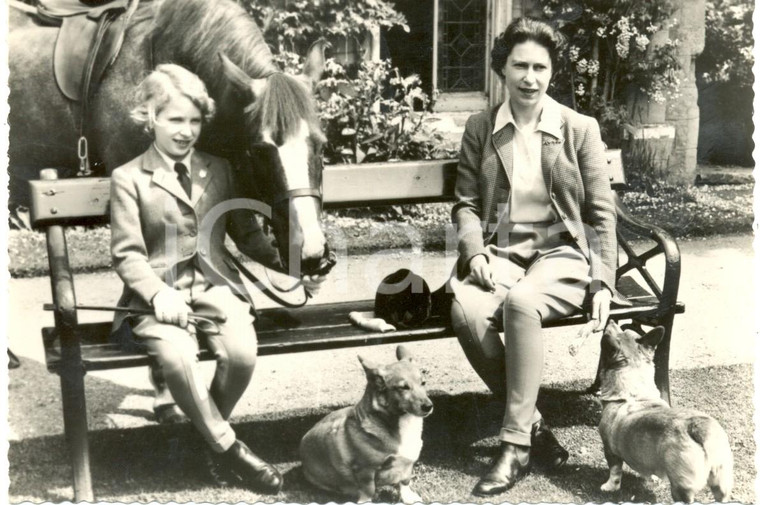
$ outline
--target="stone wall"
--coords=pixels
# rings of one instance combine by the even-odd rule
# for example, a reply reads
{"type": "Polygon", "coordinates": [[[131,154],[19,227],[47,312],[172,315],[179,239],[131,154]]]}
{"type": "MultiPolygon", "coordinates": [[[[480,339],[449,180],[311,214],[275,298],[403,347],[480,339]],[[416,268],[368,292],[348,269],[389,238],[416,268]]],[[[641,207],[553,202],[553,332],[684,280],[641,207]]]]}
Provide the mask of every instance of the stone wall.
{"type": "Polygon", "coordinates": [[[648,150],[654,163],[654,175],[658,178],[673,184],[690,185],[695,183],[700,112],[698,104],[698,93],[695,78],[695,60],[704,48],[704,30],[705,8],[704,0],[676,0],[677,9],[672,18],[677,22],[670,30],[657,33],[653,38],[653,45],[663,44],[668,38],[681,41],[677,52],[680,65],[682,69],[679,96],[662,104],[656,103],[643,93],[633,89],[628,96],[628,106],[631,113],[628,131],[628,152],[648,150]]]}
{"type": "Polygon", "coordinates": [[[666,112],[666,122],[675,127],[675,139],[668,167],[667,180],[673,183],[690,185],[695,182],[699,131],[699,121],[698,92],[695,80],[695,59],[704,50],[705,30],[705,0],[679,0],[680,5],[675,14],[678,24],[672,29],[671,38],[676,37],[681,41],[678,53],[682,69],[681,96],[667,105],[666,112]]]}

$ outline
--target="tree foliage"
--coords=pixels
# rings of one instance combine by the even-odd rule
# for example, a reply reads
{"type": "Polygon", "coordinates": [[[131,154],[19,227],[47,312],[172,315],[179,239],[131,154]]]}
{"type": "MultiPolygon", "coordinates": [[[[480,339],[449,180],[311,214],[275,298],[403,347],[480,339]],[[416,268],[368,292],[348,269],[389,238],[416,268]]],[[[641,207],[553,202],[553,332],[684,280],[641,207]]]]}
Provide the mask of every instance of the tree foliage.
{"type": "Polygon", "coordinates": [[[275,51],[301,52],[313,41],[322,37],[329,39],[335,35],[360,40],[374,27],[390,28],[394,26],[400,26],[408,31],[405,17],[396,11],[390,2],[383,0],[281,0],[277,2],[262,2],[258,0],[238,0],[246,9],[265,29],[265,35],[275,51]]]}
{"type": "Polygon", "coordinates": [[[752,21],[754,9],[754,0],[708,0],[706,4],[705,43],[704,50],[697,60],[698,77],[704,82],[729,82],[740,87],[751,88],[753,83],[752,67],[754,62],[753,52],[752,21]]]}

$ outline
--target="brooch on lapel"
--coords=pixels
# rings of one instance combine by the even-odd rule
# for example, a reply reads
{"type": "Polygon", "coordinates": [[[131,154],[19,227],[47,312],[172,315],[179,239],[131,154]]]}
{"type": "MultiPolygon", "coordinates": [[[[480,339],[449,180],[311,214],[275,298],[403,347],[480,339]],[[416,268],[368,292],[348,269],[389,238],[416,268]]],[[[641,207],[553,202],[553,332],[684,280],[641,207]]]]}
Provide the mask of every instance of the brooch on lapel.
{"type": "Polygon", "coordinates": [[[542,145],[547,145],[562,144],[564,140],[560,139],[552,139],[550,140],[544,140],[542,143],[542,145]]]}
{"type": "Polygon", "coordinates": [[[199,172],[199,176],[202,180],[203,179],[206,177],[207,173],[208,172],[204,169],[201,169],[199,172]]]}

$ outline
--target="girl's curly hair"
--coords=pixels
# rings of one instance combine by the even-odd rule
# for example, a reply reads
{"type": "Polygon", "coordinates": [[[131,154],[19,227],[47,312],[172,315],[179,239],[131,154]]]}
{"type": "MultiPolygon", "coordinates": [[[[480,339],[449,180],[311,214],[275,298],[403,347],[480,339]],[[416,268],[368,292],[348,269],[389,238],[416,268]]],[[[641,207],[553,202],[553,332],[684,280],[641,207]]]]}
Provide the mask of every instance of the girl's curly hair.
{"type": "Polygon", "coordinates": [[[135,123],[142,126],[146,132],[152,131],[156,116],[166,105],[172,97],[178,95],[187,97],[200,111],[204,122],[208,122],[213,118],[216,108],[214,100],[209,96],[204,83],[198,76],[181,66],[174,64],[160,64],[138,86],[135,97],[137,106],[133,108],[130,114],[135,123]]]}

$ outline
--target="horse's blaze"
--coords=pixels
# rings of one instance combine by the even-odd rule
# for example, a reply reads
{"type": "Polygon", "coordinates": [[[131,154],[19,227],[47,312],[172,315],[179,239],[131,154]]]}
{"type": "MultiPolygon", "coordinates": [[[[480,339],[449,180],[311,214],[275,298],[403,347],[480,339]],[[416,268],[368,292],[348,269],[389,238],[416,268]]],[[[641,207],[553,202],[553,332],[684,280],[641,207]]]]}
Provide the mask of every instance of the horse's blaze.
{"type": "MultiPolygon", "coordinates": [[[[305,197],[296,197],[290,203],[290,234],[289,241],[291,246],[300,251],[300,258],[302,262],[319,260],[325,255],[326,240],[321,227],[320,214],[321,210],[316,199],[305,197]]],[[[307,189],[312,187],[309,171],[309,127],[306,121],[302,120],[297,134],[285,140],[282,145],[277,147],[285,178],[285,185],[288,191],[296,189],[307,189]]],[[[262,136],[265,141],[275,145],[267,131],[262,136]]]]}
{"type": "Polygon", "coordinates": [[[291,244],[301,249],[301,260],[308,260],[321,259],[324,255],[326,240],[320,225],[318,205],[316,199],[302,197],[293,199],[291,203],[291,244]]]}

